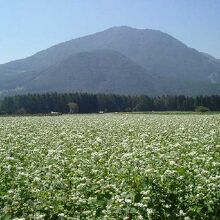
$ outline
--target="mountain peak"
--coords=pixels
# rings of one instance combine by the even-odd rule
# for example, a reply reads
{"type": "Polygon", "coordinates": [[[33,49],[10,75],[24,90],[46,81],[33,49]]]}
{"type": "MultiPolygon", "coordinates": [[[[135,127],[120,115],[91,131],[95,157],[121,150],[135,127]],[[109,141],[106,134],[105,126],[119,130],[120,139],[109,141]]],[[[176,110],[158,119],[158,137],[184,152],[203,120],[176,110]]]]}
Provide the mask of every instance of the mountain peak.
{"type": "MultiPolygon", "coordinates": [[[[0,92],[3,88],[12,89],[25,87],[25,83],[29,83],[30,78],[35,78],[40,74],[43,81],[42,71],[48,77],[45,81],[50,79],[51,87],[55,92],[58,85],[53,84],[56,80],[52,78],[53,74],[47,74],[47,71],[55,72],[58,79],[72,77],[67,74],[76,73],[77,62],[82,64],[79,68],[80,72],[89,75],[89,67],[91,61],[93,74],[100,73],[100,69],[96,63],[101,65],[103,72],[115,75],[116,72],[120,76],[119,68],[123,73],[133,71],[129,80],[135,80],[135,75],[139,71],[148,73],[152,73],[157,78],[162,79],[163,83],[157,83],[157,94],[195,94],[193,87],[197,85],[197,94],[201,94],[220,93],[220,63],[214,57],[210,60],[210,56],[206,56],[194,49],[188,47],[178,40],[168,34],[156,30],[146,29],[139,29],[126,26],[118,26],[93,34],[68,41],[54,46],[25,59],[14,61],[0,66],[0,92]],[[64,62],[70,67],[67,73],[65,70],[66,66],[64,62]],[[113,68],[116,65],[119,69],[113,68]],[[172,88],[169,87],[172,81],[172,88]],[[24,80],[19,80],[22,76],[24,80]],[[117,63],[117,59],[121,61],[117,63]]],[[[141,93],[138,88],[134,88],[133,92],[137,91],[141,93]]],[[[144,76],[142,81],[149,82],[144,76]]],[[[142,90],[149,91],[149,95],[151,90],[142,90]]],[[[149,87],[148,83],[145,87],[149,87]]],[[[91,82],[96,84],[97,82],[91,82]]]]}
{"type": "Polygon", "coordinates": [[[133,27],[132,27],[124,25],[120,26],[114,26],[107,29],[105,30],[141,30],[133,27]]]}
{"type": "Polygon", "coordinates": [[[107,29],[104,31],[140,31],[138,32],[143,31],[148,31],[157,32],[164,33],[159,30],[152,29],[146,28],[137,28],[129,26],[123,25],[121,26],[114,26],[107,29]]]}

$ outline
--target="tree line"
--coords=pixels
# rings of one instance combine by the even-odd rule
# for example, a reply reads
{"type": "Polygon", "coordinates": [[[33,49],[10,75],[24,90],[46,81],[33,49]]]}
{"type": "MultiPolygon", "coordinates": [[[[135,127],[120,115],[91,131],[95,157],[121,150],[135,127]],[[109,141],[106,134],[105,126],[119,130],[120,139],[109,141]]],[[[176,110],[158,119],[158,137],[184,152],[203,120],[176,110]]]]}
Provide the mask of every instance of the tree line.
{"type": "Polygon", "coordinates": [[[99,94],[77,93],[47,93],[43,94],[36,94],[18,95],[14,96],[6,97],[0,102],[0,114],[14,114],[23,112],[31,114],[46,113],[54,112],[69,113],[70,109],[71,103],[75,103],[77,106],[77,111],[80,113],[93,113],[102,111],[105,112],[118,112],[141,111],[194,111],[197,106],[204,106],[213,111],[220,111],[220,95],[204,96],[190,97],[182,95],[174,96],[167,95],[165,96],[150,97],[145,95],[137,96],[130,96],[110,94],[99,94]]]}

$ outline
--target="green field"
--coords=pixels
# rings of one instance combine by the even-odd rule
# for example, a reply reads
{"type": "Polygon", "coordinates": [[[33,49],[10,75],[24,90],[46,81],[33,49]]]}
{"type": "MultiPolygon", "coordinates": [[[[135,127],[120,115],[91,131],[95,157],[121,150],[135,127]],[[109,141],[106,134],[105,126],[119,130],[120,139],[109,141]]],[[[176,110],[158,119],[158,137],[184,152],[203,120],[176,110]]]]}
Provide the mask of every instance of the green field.
{"type": "Polygon", "coordinates": [[[220,115],[198,115],[188,114],[184,115],[142,114],[96,114],[92,115],[80,115],[49,117],[0,117],[0,219],[107,219],[182,219],[186,220],[193,219],[220,219],[220,115]]]}

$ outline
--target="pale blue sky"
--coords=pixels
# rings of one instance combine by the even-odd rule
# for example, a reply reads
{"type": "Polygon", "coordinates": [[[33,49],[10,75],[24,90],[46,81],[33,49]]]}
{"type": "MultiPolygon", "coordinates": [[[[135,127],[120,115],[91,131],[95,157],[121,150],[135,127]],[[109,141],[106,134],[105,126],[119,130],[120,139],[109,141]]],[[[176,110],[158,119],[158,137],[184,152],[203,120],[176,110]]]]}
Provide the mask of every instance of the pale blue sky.
{"type": "Polygon", "coordinates": [[[118,26],[125,25],[140,28],[147,28],[160,30],[173,36],[185,43],[189,46],[197,49],[200,51],[209,53],[220,59],[220,0],[0,0],[0,64],[8,61],[26,57],[55,44],[85,35],[106,29],[112,26],[118,26]]]}

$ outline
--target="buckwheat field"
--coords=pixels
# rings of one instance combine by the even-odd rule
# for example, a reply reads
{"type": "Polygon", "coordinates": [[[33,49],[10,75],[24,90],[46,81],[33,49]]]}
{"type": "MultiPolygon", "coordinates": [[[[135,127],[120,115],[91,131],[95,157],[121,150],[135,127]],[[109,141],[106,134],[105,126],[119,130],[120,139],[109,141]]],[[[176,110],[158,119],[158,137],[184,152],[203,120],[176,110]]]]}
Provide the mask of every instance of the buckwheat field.
{"type": "Polygon", "coordinates": [[[93,115],[77,115],[50,117],[0,117],[0,219],[129,219],[182,219],[186,220],[195,219],[220,219],[220,115],[194,115],[118,114],[95,114],[93,115]]]}

